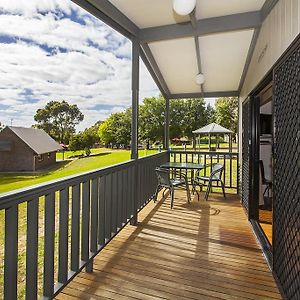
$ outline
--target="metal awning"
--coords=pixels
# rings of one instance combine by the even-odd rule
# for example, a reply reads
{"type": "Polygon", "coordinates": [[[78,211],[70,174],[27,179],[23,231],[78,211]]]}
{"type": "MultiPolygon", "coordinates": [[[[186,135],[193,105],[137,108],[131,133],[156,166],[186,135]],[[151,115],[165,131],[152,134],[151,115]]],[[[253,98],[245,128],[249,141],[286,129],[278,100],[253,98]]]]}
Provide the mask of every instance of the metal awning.
{"type": "Polygon", "coordinates": [[[278,0],[229,0],[225,1],[215,0],[197,0],[196,10],[188,16],[183,17],[176,15],[172,8],[172,0],[72,0],[118,31],[132,40],[138,40],[142,49],[141,56],[150,73],[164,96],[170,99],[175,98],[237,96],[241,90],[254,49],[261,24],[278,0]],[[199,72],[204,73],[206,80],[202,86],[196,85],[195,78],[199,72]]]}

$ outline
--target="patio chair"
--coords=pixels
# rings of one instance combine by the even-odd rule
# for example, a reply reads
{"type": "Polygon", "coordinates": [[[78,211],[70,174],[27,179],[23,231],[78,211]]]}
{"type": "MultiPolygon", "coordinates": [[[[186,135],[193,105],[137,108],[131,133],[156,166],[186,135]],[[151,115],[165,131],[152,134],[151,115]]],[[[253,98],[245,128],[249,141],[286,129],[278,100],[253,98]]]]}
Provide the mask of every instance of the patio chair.
{"type": "Polygon", "coordinates": [[[263,193],[263,196],[264,198],[267,191],[267,197],[269,202],[270,196],[270,191],[272,188],[272,181],[266,178],[265,175],[264,169],[264,165],[262,160],[259,161],[260,169],[261,173],[262,185],[265,185],[266,187],[263,193]]]}
{"type": "Polygon", "coordinates": [[[190,191],[189,189],[188,180],[185,174],[178,172],[173,172],[172,170],[172,174],[175,174],[175,177],[173,178],[170,177],[171,173],[170,170],[169,170],[159,167],[155,169],[156,175],[157,175],[158,183],[156,191],[154,198],[154,202],[156,202],[158,194],[161,189],[169,190],[170,191],[171,199],[171,205],[170,203],[171,208],[173,208],[174,200],[174,192],[176,187],[180,187],[184,186],[187,192],[188,203],[190,203],[191,199],[190,191]]]}
{"type": "Polygon", "coordinates": [[[205,195],[205,199],[207,202],[210,191],[211,191],[213,182],[220,182],[221,185],[224,198],[226,199],[225,188],[224,184],[221,178],[222,178],[222,174],[224,170],[224,166],[222,164],[216,163],[218,164],[213,164],[212,167],[210,176],[200,176],[200,171],[198,171],[193,182],[193,186],[192,193],[197,192],[198,202],[199,200],[199,194],[196,189],[196,186],[199,186],[201,192],[204,185],[208,187],[207,188],[205,195]]]}

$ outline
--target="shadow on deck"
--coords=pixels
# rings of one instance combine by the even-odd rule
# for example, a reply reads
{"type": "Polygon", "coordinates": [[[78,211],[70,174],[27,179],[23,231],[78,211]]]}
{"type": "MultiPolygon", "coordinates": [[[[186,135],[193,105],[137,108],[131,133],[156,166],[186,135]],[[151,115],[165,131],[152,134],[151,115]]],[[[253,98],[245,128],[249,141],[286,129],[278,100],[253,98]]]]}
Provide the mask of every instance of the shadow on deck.
{"type": "Polygon", "coordinates": [[[195,198],[191,204],[186,204],[185,191],[176,191],[174,209],[169,209],[170,198],[162,199],[156,204],[152,202],[145,207],[139,215],[139,223],[137,227],[127,225],[94,260],[94,273],[81,272],[55,299],[74,299],[251,299],[255,300],[264,299],[282,299],[250,227],[243,210],[236,195],[229,195],[225,201],[220,194],[211,194],[208,202],[203,202],[203,194],[199,202],[195,198]]]}

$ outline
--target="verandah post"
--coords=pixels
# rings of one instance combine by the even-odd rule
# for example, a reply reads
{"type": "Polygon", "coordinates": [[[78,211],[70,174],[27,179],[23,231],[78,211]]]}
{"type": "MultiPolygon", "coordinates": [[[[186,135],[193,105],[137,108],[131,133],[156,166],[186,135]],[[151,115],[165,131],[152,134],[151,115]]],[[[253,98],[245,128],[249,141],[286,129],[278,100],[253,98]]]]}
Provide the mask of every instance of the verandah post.
{"type": "Polygon", "coordinates": [[[170,130],[169,129],[170,125],[170,121],[169,104],[169,98],[166,98],[165,101],[165,114],[164,127],[165,125],[164,132],[164,150],[169,150],[169,134],[170,130]]]}
{"type": "Polygon", "coordinates": [[[132,180],[133,180],[133,188],[134,186],[133,193],[133,217],[130,223],[132,225],[137,225],[137,214],[138,206],[137,208],[138,198],[137,200],[138,194],[138,188],[137,184],[138,178],[138,163],[137,165],[138,159],[138,116],[139,94],[139,61],[140,47],[138,39],[134,38],[132,41],[132,112],[131,135],[131,159],[135,160],[134,172],[132,180]]]}

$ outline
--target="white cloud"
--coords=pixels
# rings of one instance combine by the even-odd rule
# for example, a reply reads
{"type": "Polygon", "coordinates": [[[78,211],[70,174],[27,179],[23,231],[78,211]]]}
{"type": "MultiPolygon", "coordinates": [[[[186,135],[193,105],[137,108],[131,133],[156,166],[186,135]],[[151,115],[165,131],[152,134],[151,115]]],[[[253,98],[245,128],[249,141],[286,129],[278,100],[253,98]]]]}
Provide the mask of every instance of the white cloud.
{"type": "MultiPolygon", "coordinates": [[[[0,119],[2,123],[10,124],[10,119],[14,118],[14,124],[29,126],[34,123],[33,116],[37,108],[43,107],[48,101],[65,99],[71,103],[76,103],[86,116],[85,121],[80,125],[79,129],[92,125],[93,123],[106,117],[112,112],[121,110],[130,105],[131,99],[131,42],[95,18],[91,16],[70,1],[64,0],[1,0],[0,5],[0,37],[3,42],[0,45],[0,119]]],[[[142,64],[140,77],[142,97],[155,95],[159,92],[146,69],[142,64]]]]}

